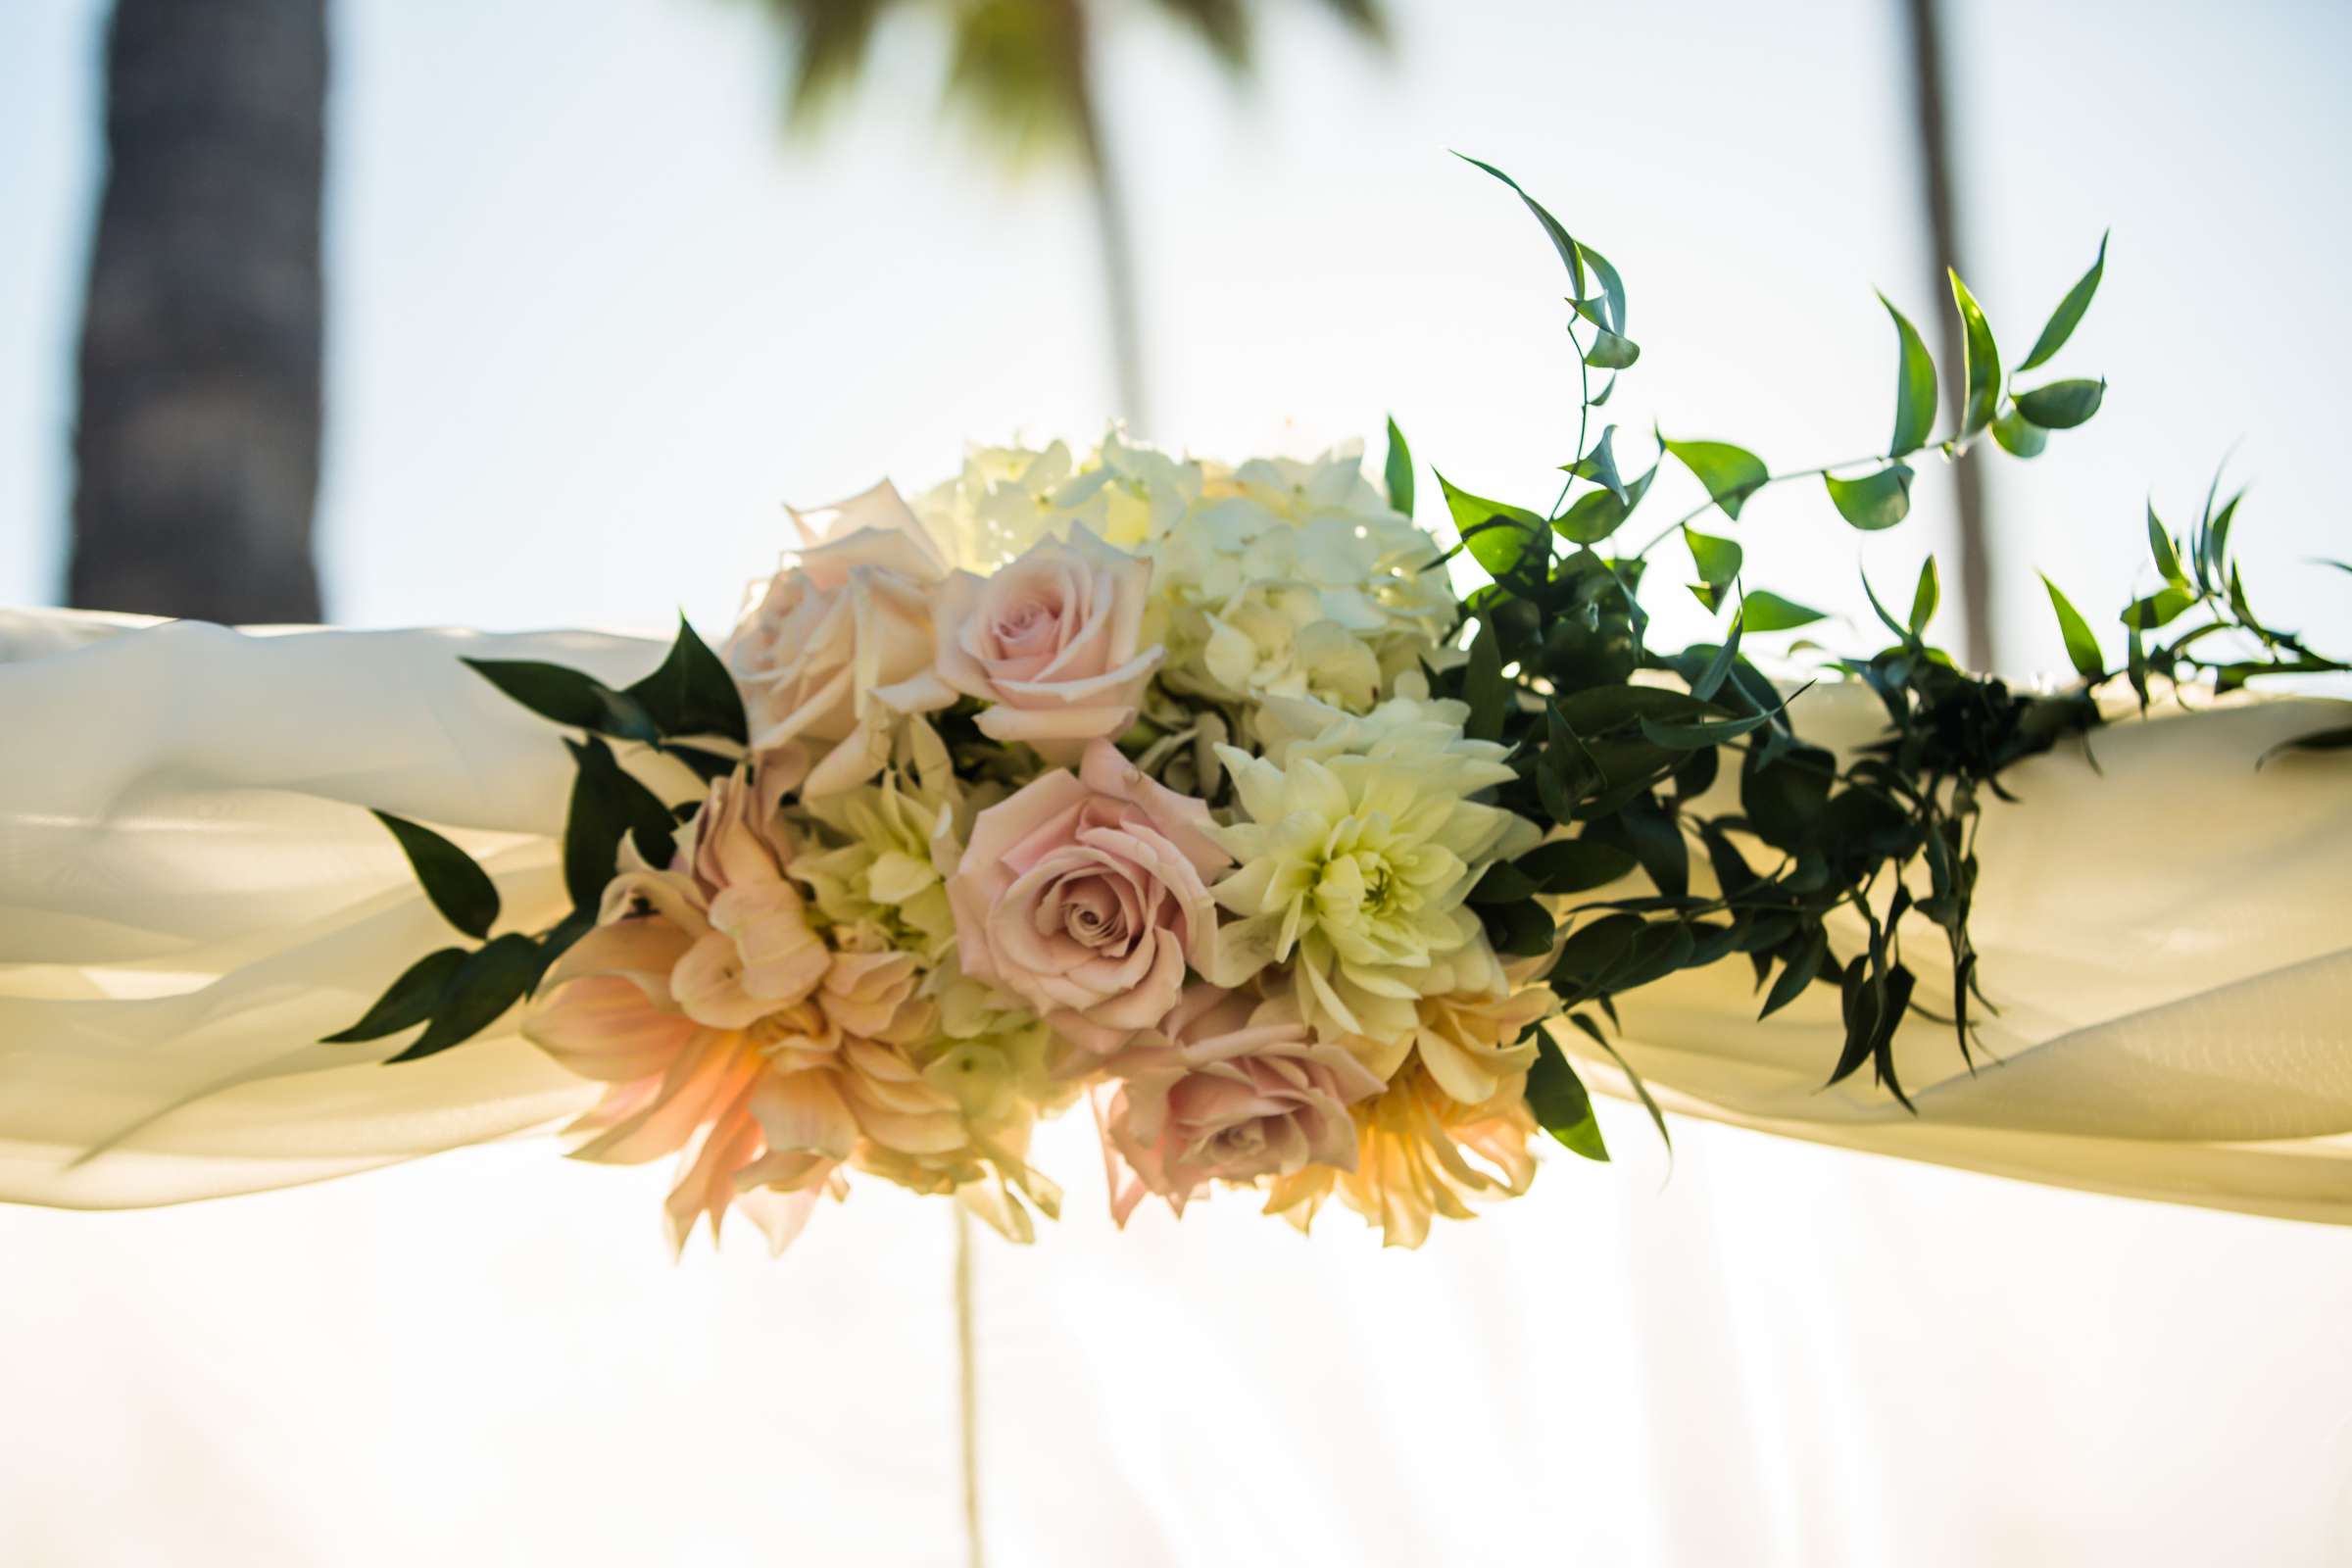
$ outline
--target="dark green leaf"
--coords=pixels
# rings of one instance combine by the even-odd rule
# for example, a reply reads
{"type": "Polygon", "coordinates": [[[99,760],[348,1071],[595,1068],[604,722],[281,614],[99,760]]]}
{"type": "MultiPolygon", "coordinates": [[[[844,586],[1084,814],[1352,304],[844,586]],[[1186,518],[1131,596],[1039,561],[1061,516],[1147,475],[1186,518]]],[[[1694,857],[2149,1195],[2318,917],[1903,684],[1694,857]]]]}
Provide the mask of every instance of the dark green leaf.
{"type": "Polygon", "coordinates": [[[2068,656],[2079,675],[2087,680],[2096,681],[2105,677],[2103,657],[2095,637],[2082,617],[2055,583],[2044,574],[2042,578],[2054,611],[2068,656]]]}
{"type": "Polygon", "coordinates": [[[471,954],[450,978],[429,1026],[414,1044],[388,1059],[390,1064],[427,1057],[473,1037],[495,1022],[527,994],[543,970],[538,944],[518,933],[508,933],[471,954]]]}
{"type": "Polygon", "coordinates": [[[1823,612],[1801,605],[1766,590],[1754,590],[1742,595],[1742,617],[1747,630],[1760,634],[1793,629],[1825,618],[1823,612]]]}
{"type": "Polygon", "coordinates": [[[1791,746],[1769,761],[1752,750],[1743,763],[1740,795],[1742,811],[1756,834],[1773,847],[1795,853],[1814,839],[1823,824],[1836,762],[1831,752],[1802,744],[1791,746]]]}
{"type": "Polygon", "coordinates": [[[1909,630],[1915,635],[1923,632],[1932,620],[1939,603],[1939,582],[1935,558],[1931,555],[1923,564],[1915,591],[1915,596],[1908,619],[1909,630]]]}
{"type": "Polygon", "coordinates": [[[2077,281],[2048,320],[2028,356],[2017,368],[2021,372],[2034,369],[2049,360],[2062,348],[2087,309],[2101,280],[2109,235],[2103,234],[2097,258],[2092,268],[2077,281]]]}
{"type": "Polygon", "coordinates": [[[1392,416],[1388,421],[1388,446],[1384,475],[1392,510],[1407,517],[1413,515],[1415,493],[1414,469],[1408,444],[1392,416]]]}
{"type": "Polygon", "coordinates": [[[1661,439],[1663,446],[1689,468],[1707,491],[1710,501],[1736,521],[1744,501],[1769,481],[1769,468],[1759,457],[1736,445],[1711,441],[1674,441],[1661,439]]]}
{"type": "Polygon", "coordinates": [[[639,704],[661,733],[666,736],[719,736],[742,744],[748,741],[748,727],[740,692],[725,665],[681,616],[677,637],[662,664],[652,674],[626,689],[625,696],[639,704]]]}
{"type": "Polygon", "coordinates": [[[398,977],[356,1025],[322,1039],[321,1044],[355,1043],[375,1040],[424,1022],[436,1008],[452,977],[462,968],[468,955],[466,949],[449,947],[425,956],[398,977]]]}
{"type": "Polygon", "coordinates": [[[1475,911],[1480,916],[1490,943],[1498,954],[1510,956],[1540,956],[1549,952],[1554,936],[1554,923],[1546,910],[1531,898],[1512,903],[1490,903],[1477,906],[1475,911]]]}
{"type": "MultiPolygon", "coordinates": [[[[1559,534],[1573,542],[1588,545],[1600,542],[1621,527],[1635,507],[1639,506],[1655,475],[1654,467],[1625,485],[1626,500],[1605,489],[1591,492],[1570,506],[1551,525],[1559,534]]],[[[1628,605],[1638,623],[1645,618],[1628,594],[1628,605]]],[[[1603,569],[1616,576],[1616,569],[1603,561],[1603,569]]]]}
{"type": "Polygon", "coordinates": [[[612,690],[581,671],[540,662],[470,660],[463,661],[512,699],[556,723],[645,743],[657,742],[661,734],[652,716],[635,697],[612,690]]]}
{"type": "Polygon", "coordinates": [[[1806,931],[1794,952],[1786,958],[1783,970],[1768,996],[1758,1016],[1759,1021],[1791,1003],[1819,976],[1828,954],[1826,932],[1816,924],[1806,931]]]}
{"type": "Polygon", "coordinates": [[[1545,893],[1556,895],[1575,894],[1605,886],[1632,874],[1639,864],[1634,856],[1618,846],[1582,839],[1559,839],[1541,845],[1512,863],[1545,893]]]}
{"type": "Polygon", "coordinates": [[[2017,410],[2031,422],[2044,429],[2069,429],[2087,421],[2097,411],[2103,399],[2105,384],[2102,380],[2069,379],[2022,393],[2016,397],[2017,410]]]}
{"type": "Polygon", "coordinates": [[[1590,1096],[1557,1044],[1544,1038],[1540,1043],[1538,1057],[1528,1071],[1525,1095],[1530,1110],[1543,1128],[1564,1146],[1590,1159],[1606,1162],[1609,1157],[1592,1109],[1590,1096]]]}
{"type": "Polygon", "coordinates": [[[564,847],[565,882],[576,910],[595,911],[617,869],[618,848],[624,836],[634,838],[641,857],[650,864],[665,867],[674,853],[673,822],[667,808],[650,790],[620,767],[609,747],[593,736],[582,743],[567,742],[577,769],[567,815],[564,847]]]}
{"type": "Polygon", "coordinates": [[[1958,437],[1963,440],[1985,428],[1992,420],[2000,393],[2001,371],[1996,345],[1983,311],[1956,272],[1946,270],[1963,326],[1963,376],[1966,392],[1958,437]]]}
{"type": "Polygon", "coordinates": [[[1896,414],[1888,456],[1900,457],[1925,445],[1933,431],[1938,401],[1936,373],[1933,359],[1915,327],[1882,293],[1879,298],[1892,319],[1898,335],[1898,368],[1896,414]]]}
{"type": "Polygon", "coordinates": [[[1570,273],[1573,295],[1581,299],[1585,294],[1584,264],[1579,246],[1557,220],[1511,177],[1498,169],[1478,159],[1456,153],[1462,158],[1511,188],[1540,222],[1570,273]]]}
{"type": "Polygon", "coordinates": [[[1483,622],[1469,649],[1464,672],[1463,699],[1471,709],[1464,730],[1469,739],[1493,741],[1500,739],[1510,705],[1511,686],[1502,673],[1497,640],[1492,622],[1483,622]]]}
{"type": "Polygon", "coordinates": [[[2047,431],[2031,422],[2017,410],[2013,408],[2000,416],[1992,424],[1991,431],[1995,441],[2003,450],[2020,459],[2032,459],[2041,454],[2047,447],[2047,431]]]}
{"type": "Polygon", "coordinates": [[[1496,862],[1488,869],[1468,894],[1468,901],[1474,905],[1516,903],[1532,900],[1539,891],[1538,885],[1516,862],[1496,862]]]}
{"type": "Polygon", "coordinates": [[[1847,480],[1829,475],[1823,476],[1831,498],[1842,517],[1858,530],[1875,531],[1897,525],[1907,515],[1912,469],[1898,461],[1865,477],[1847,480]]]}
{"type": "Polygon", "coordinates": [[[471,858],[438,833],[379,810],[372,813],[393,833],[429,900],[451,925],[476,939],[484,938],[500,914],[500,897],[491,879],[471,858]]]}
{"type": "Polygon", "coordinates": [[[1651,744],[1672,750],[1684,750],[1719,746],[1762,727],[1770,718],[1770,713],[1752,713],[1740,716],[1684,723],[1662,722],[1647,718],[1641,720],[1641,732],[1651,744]]]}
{"type": "Polygon", "coordinates": [[[1735,667],[1743,627],[1744,610],[1736,612],[1726,641],[1713,655],[1698,678],[1691,686],[1691,695],[1702,702],[1712,702],[1735,667]]]}

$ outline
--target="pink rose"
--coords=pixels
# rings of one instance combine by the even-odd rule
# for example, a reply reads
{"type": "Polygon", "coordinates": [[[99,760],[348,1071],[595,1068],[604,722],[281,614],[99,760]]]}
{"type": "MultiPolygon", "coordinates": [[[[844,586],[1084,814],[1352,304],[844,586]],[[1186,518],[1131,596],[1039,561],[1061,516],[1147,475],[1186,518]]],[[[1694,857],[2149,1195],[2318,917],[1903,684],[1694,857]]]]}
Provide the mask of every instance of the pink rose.
{"type": "Polygon", "coordinates": [[[1182,993],[1187,965],[1205,966],[1215,938],[1215,907],[1204,879],[1232,863],[1207,836],[1210,820],[1205,804],[1171,792],[1141,773],[1105,740],[1087,748],[1081,772],[1051,771],[978,816],[949,889],[964,972],[1021,996],[1063,1039],[1103,1054],[1160,1021],[1182,993]]]}
{"type": "Polygon", "coordinates": [[[946,701],[926,701],[934,659],[931,600],[947,571],[936,549],[888,482],[836,507],[829,522],[815,527],[799,512],[792,514],[809,544],[769,582],[725,645],[723,657],[744,697],[753,750],[792,775],[803,794],[819,795],[855,788],[888,760],[891,725],[901,712],[946,701]]]}
{"type": "Polygon", "coordinates": [[[1078,526],[1066,543],[1050,537],[985,579],[963,571],[950,578],[939,604],[937,673],[946,686],[991,705],[976,719],[981,730],[998,741],[1028,743],[1056,766],[1074,763],[1090,740],[1114,739],[1134,721],[1144,687],[1163,657],[1163,648],[1139,649],[1152,564],[1127,555],[1078,526]]]}
{"type": "Polygon", "coordinates": [[[1105,1069],[1121,1080],[1103,1119],[1103,1137],[1114,1174],[1123,1163],[1127,1179],[1113,1182],[1112,1216],[1122,1225],[1147,1193],[1157,1193],[1177,1211],[1209,1180],[1250,1183],[1267,1175],[1292,1176],[1313,1162],[1352,1171],[1356,1163],[1357,1134],[1348,1104],[1381,1093],[1384,1083],[1342,1045],[1319,1043],[1288,997],[1265,1001],[1201,983],[1190,987],[1160,1026],[1109,1060],[1105,1069]]]}

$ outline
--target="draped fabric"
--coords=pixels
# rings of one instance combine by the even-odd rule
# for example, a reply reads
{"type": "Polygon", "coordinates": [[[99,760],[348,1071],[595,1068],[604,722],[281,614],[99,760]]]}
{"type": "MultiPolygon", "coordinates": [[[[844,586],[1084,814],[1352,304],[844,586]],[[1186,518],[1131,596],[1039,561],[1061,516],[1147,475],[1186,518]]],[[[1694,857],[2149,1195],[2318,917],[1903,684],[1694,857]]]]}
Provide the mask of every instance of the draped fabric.
{"type": "MultiPolygon", "coordinates": [[[[486,860],[514,925],[552,922],[564,906],[552,833],[562,823],[570,763],[555,733],[462,665],[461,656],[555,660],[621,684],[660,662],[659,643],[581,632],[499,636],[454,631],[252,633],[56,612],[0,614],[0,727],[19,762],[0,778],[0,1199],[86,1208],[150,1204],[290,1185],[548,1126],[591,1096],[503,1025],[461,1050],[385,1071],[394,1045],[322,1046],[409,963],[448,937],[368,806],[431,823],[486,860]]],[[[1772,1132],[2067,1186],[2306,1219],[2352,1221],[2352,778],[2345,754],[2263,756],[2287,737],[2342,721],[2346,704],[2296,698],[2131,717],[2003,775],[2017,802],[1988,804],[1978,847],[1984,872],[1972,926],[1997,1015],[1984,1017],[1984,1064],[1965,1064],[1949,1032],[1914,1021],[1897,1046],[1916,1117],[1861,1076],[1824,1090],[1840,1033],[1827,987],[1759,1024],[1746,966],[1729,961],[1646,988],[1623,1002],[1624,1054],[1670,1108],[1772,1132]]],[[[1874,734],[1875,704],[1855,688],[1828,685],[1798,699],[1799,730],[1848,750],[1874,734]]],[[[1907,953],[1929,1010],[1951,1010],[1947,964],[1914,933],[1907,953]]],[[[1628,1088],[1598,1054],[1586,1064],[1604,1088],[1628,1088]]],[[[681,798],[692,782],[679,770],[648,780],[681,798]]]]}

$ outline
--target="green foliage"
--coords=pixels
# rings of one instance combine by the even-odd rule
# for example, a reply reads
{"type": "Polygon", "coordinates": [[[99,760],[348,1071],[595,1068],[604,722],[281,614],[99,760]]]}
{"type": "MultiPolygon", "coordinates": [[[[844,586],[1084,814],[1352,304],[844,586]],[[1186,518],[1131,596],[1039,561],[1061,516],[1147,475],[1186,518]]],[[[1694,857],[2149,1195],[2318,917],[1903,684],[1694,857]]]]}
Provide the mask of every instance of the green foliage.
{"type": "Polygon", "coordinates": [[[1925,446],[1932,433],[1939,400],[1935,363],[1918,331],[1894,305],[1882,294],[1878,298],[1890,317],[1897,333],[1898,355],[1895,420],[1887,456],[1898,458],[1925,446]]]}
{"type": "MultiPolygon", "coordinates": [[[[2151,679],[2203,675],[2220,688],[2264,674],[2335,668],[2291,636],[2255,620],[2230,538],[2238,504],[2213,495],[2185,544],[2149,522],[2159,589],[2126,612],[2127,666],[2111,673],[2087,623],[2053,584],[2047,589],[2082,688],[2053,694],[2023,693],[1960,669],[1926,638],[1941,606],[1940,572],[1927,560],[1903,614],[1868,595],[1889,640],[1877,654],[1833,662],[1885,710],[1884,736],[1843,757],[1802,738],[1801,713],[1740,654],[1742,637],[1816,623],[1821,612],[1740,580],[1750,553],[1692,526],[1711,508],[1733,518],[1755,493],[1790,478],[1818,476],[1837,514],[1860,530],[1889,529],[1908,515],[1913,469],[1902,458],[1929,445],[1938,410],[1935,364],[1908,318],[1882,298],[1897,337],[1896,414],[1886,456],[1773,474],[1752,452],[1727,441],[1659,443],[1697,478],[1708,498],[1629,552],[1613,542],[1651,477],[1625,478],[1614,426],[1589,445],[1590,412],[1615,388],[1584,381],[1584,412],[1552,527],[1574,549],[1540,552],[1530,514],[1470,498],[1454,510],[1463,530],[1503,519],[1508,547],[1489,546],[1496,583],[1471,597],[1478,627],[1469,661],[1439,679],[1440,692],[1471,700],[1475,725],[1509,746],[1514,777],[1497,790],[1499,803],[1551,828],[1550,840],[1481,884],[1473,903],[1492,932],[1514,936],[1496,913],[1542,898],[1567,899],[1547,978],[1585,1036],[1615,1058],[1598,1022],[1618,997],[1687,968],[1737,959],[1753,970],[1762,1017],[1816,992],[1836,997],[1841,1043],[1825,1075],[1834,1084],[1863,1073],[1907,1106],[1893,1044],[1914,1017],[1927,932],[1949,967],[1947,1027],[1973,1065],[1976,1020],[1986,1006],[1969,923],[1980,872],[1974,846],[1984,801],[2001,795],[2004,770],[2100,722],[2094,688],[2121,676],[2144,693],[2151,679]],[[1722,642],[1670,651],[1649,646],[1639,595],[1645,556],[1674,534],[1690,549],[1701,604],[1740,606],[1722,642]],[[1832,917],[1866,934],[1849,946],[1832,938],[1832,917]]],[[[1963,401],[1944,454],[1968,462],[1981,444],[2028,458],[2097,413],[2105,383],[2073,377],[2010,395],[1991,323],[1959,278],[1950,279],[1963,329],[1963,401]]],[[[1548,1040],[1527,1089],[1540,1122],[1572,1147],[1585,1136],[1590,1097],[1548,1040]]],[[[1592,253],[1521,190],[1572,275],[1570,335],[1622,327],[1578,276],[1592,253]]],[[[2104,269],[2102,257],[2050,318],[2022,368],[2049,362],[2080,324],[2104,269]]],[[[2312,753],[2352,748],[2352,725],[2299,738],[2312,753]]]]}
{"type": "Polygon", "coordinates": [[[2064,345],[2086,311],[2102,279],[2109,234],[2102,234],[2097,258],[2090,270],[2075,284],[2048,320],[2033,348],[2017,368],[2020,372],[2034,369],[2052,358],[2064,345]]]}
{"type": "Polygon", "coordinates": [[[564,741],[577,768],[564,830],[563,865],[573,909],[548,930],[489,935],[500,914],[499,895],[485,870],[452,843],[426,828],[377,811],[399,842],[428,898],[451,924],[482,946],[443,949],[420,959],[397,978],[359,1021],[327,1041],[360,1044],[424,1025],[422,1033],[389,1061],[418,1060],[473,1038],[529,996],[553,961],[596,922],[603,894],[616,872],[624,839],[649,865],[667,866],[674,854],[678,814],[622,764],[612,740],[668,757],[707,781],[738,765],[720,747],[739,748],[747,729],[738,689],[718,659],[684,622],[661,666],[621,692],[581,672],[536,662],[467,661],[484,678],[532,712],[584,734],[564,741]]]}
{"type": "Polygon", "coordinates": [[[1415,475],[1410,450],[1393,416],[1387,424],[1388,446],[1384,471],[1384,479],[1392,510],[1407,517],[1413,515],[1415,497],[1415,475]]]}
{"type": "Polygon", "coordinates": [[[1866,476],[1846,480],[1831,474],[1823,474],[1824,483],[1838,514],[1857,530],[1874,531],[1893,527],[1908,515],[1912,468],[1899,462],[1893,462],[1866,476]]]}
{"type": "Polygon", "coordinates": [[[1543,1038],[1537,1059],[1528,1074],[1526,1097],[1539,1125],[1564,1146],[1587,1158],[1604,1162],[1610,1158],[1596,1121],[1589,1093],[1558,1045],[1543,1038]]]}
{"type": "Polygon", "coordinates": [[[1728,443],[1709,441],[1676,441],[1661,439],[1662,446],[1686,466],[1708,491],[1709,499],[1735,521],[1744,501],[1771,481],[1769,468],[1755,454],[1728,443]]]}
{"type": "Polygon", "coordinates": [[[485,938],[500,912],[501,899],[491,879],[469,857],[443,836],[419,825],[379,810],[372,813],[394,835],[425,894],[444,918],[461,932],[478,939],[485,938]]]}

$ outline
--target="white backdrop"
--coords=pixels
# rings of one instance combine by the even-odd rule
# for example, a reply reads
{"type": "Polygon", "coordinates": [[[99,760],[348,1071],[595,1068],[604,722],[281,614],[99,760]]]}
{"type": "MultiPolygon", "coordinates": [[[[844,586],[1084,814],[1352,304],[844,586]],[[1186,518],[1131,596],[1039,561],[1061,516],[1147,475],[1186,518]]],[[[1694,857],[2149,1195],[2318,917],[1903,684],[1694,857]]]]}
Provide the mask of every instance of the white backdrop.
{"type": "MultiPolygon", "coordinates": [[[[2352,1234],[2049,1190],[1681,1121],[1672,1179],[1638,1110],[1603,1104],[1619,1166],[1551,1159],[1529,1200],[1386,1254],[1344,1213],[1306,1242],[1227,1200],[1112,1233],[1083,1136],[1047,1152],[1071,1185],[1071,1215],[1031,1250],[975,1242],[985,1534],[995,1564],[1456,1563],[1499,1558],[1620,1565],[2338,1564],[2352,1559],[2352,1234]]],[[[0,1560],[16,1565],[822,1562],[960,1563],[948,1211],[884,1191],[862,1191],[773,1263],[749,1231],[670,1266],[657,1230],[662,1174],[577,1166],[537,1141],[473,1151],[318,1187],[152,1211],[95,1215],[0,1206],[0,1560]]]]}

